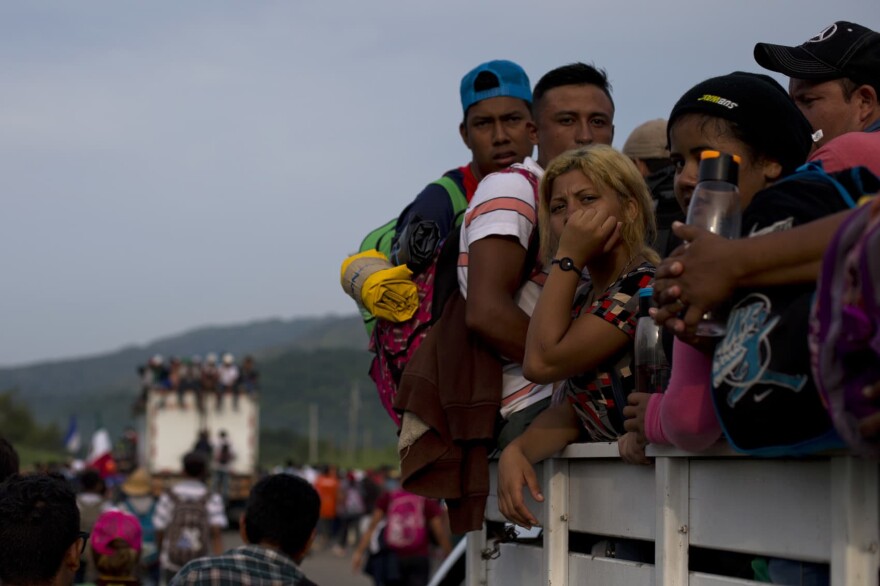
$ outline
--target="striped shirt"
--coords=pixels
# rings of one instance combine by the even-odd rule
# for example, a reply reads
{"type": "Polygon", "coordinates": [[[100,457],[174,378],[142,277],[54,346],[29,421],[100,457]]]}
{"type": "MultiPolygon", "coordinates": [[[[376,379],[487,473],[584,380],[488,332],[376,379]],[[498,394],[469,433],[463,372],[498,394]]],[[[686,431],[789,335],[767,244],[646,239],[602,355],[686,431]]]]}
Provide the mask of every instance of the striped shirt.
{"type": "MultiPolygon", "coordinates": [[[[165,531],[173,520],[174,504],[167,493],[163,493],[157,502],[153,517],[153,523],[155,531],[165,531]]],[[[209,491],[204,483],[194,480],[184,480],[174,485],[171,489],[178,498],[184,500],[199,500],[209,491]]],[[[207,501],[208,522],[211,527],[226,528],[228,524],[225,508],[222,498],[219,494],[213,493],[207,501]]],[[[177,570],[178,566],[170,563],[167,550],[169,546],[168,540],[163,540],[160,562],[162,569],[177,570]]]]}
{"type": "Polygon", "coordinates": [[[309,581],[291,558],[277,551],[257,545],[245,545],[228,551],[221,556],[201,558],[190,562],[171,580],[170,586],[186,585],[207,586],[315,586],[313,582],[309,581]]]}
{"type": "MultiPolygon", "coordinates": [[[[495,236],[515,237],[527,251],[537,222],[536,192],[529,181],[514,169],[526,169],[540,180],[544,171],[530,158],[526,158],[523,164],[515,164],[510,169],[491,174],[482,180],[467,209],[461,231],[458,267],[458,279],[462,295],[467,298],[469,246],[483,238],[495,236]]],[[[541,385],[530,382],[523,376],[521,364],[509,361],[503,365],[501,414],[504,418],[550,396],[552,391],[552,385],[541,385]]],[[[513,299],[527,315],[532,315],[546,275],[538,273],[520,287],[513,299]]]]}

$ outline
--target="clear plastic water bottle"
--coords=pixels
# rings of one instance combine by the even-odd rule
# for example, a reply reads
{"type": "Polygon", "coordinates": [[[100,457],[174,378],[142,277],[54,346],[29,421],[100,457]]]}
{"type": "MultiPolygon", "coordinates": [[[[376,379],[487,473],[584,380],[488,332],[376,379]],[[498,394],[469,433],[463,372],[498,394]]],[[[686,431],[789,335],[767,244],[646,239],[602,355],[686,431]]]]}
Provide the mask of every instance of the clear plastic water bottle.
{"type": "MultiPolygon", "coordinates": [[[[739,156],[708,150],[702,152],[697,184],[688,208],[687,224],[700,227],[720,236],[732,239],[740,237],[741,232],[742,214],[738,185],[739,156]]],[[[696,331],[698,336],[709,337],[720,337],[726,333],[726,311],[722,308],[705,314],[696,331]]]]}
{"type": "Polygon", "coordinates": [[[634,347],[636,370],[636,391],[645,393],[664,392],[668,384],[670,375],[670,365],[663,346],[662,337],[662,330],[648,314],[648,310],[652,305],[653,288],[642,288],[639,292],[639,317],[636,328],[634,347]]]}

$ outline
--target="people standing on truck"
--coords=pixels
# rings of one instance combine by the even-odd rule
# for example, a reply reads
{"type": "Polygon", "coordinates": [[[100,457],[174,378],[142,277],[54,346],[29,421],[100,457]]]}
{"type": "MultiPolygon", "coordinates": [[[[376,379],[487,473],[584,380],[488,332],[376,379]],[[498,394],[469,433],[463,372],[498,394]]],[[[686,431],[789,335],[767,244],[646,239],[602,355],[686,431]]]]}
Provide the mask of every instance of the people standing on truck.
{"type": "Polygon", "coordinates": [[[210,441],[209,433],[207,429],[202,429],[199,433],[195,444],[192,451],[203,455],[207,462],[213,461],[213,447],[210,441]]]}
{"type": "Polygon", "coordinates": [[[168,377],[168,370],[164,363],[164,359],[160,354],[156,354],[150,359],[149,366],[152,376],[152,384],[154,388],[167,389],[169,388],[168,377]]]}
{"type": "Polygon", "coordinates": [[[187,384],[195,394],[196,407],[200,413],[204,413],[204,391],[202,381],[203,361],[201,356],[197,354],[190,358],[189,374],[191,381],[187,384]]]}
{"type": "Polygon", "coordinates": [[[183,392],[181,384],[182,366],[180,359],[175,356],[171,356],[169,360],[168,375],[168,389],[177,393],[178,407],[182,409],[185,408],[183,397],[183,392]]]}
{"type": "Polygon", "coordinates": [[[184,479],[162,494],[157,504],[153,520],[157,546],[160,552],[160,564],[162,577],[167,583],[188,561],[210,554],[219,555],[223,549],[221,532],[228,524],[224,503],[219,494],[210,492],[205,482],[207,475],[207,460],[201,452],[191,452],[183,457],[184,479]]]}
{"type": "Polygon", "coordinates": [[[218,380],[217,357],[216,353],[208,353],[201,367],[201,388],[203,394],[211,393],[216,391],[218,387],[218,380]]]}
{"type": "Polygon", "coordinates": [[[218,443],[214,454],[213,475],[213,489],[222,496],[224,503],[228,502],[230,486],[230,471],[232,463],[235,458],[235,454],[233,450],[226,430],[221,430],[219,433],[218,443]]]}
{"type": "Polygon", "coordinates": [[[239,370],[234,360],[234,356],[230,353],[225,353],[222,358],[222,363],[218,368],[217,410],[222,409],[223,394],[232,394],[236,389],[236,385],[239,378],[239,370]]]}
{"type": "Polygon", "coordinates": [[[257,393],[259,389],[259,373],[255,366],[254,358],[250,355],[244,357],[240,371],[239,378],[236,384],[237,390],[236,401],[239,393],[244,393],[251,396],[257,393]]]}
{"type": "Polygon", "coordinates": [[[149,474],[145,468],[139,468],[130,474],[120,487],[122,497],[118,505],[119,509],[135,516],[139,521],[142,531],[142,544],[138,574],[145,586],[157,586],[159,582],[159,562],[153,521],[157,500],[152,494],[149,474]]]}
{"type": "Polygon", "coordinates": [[[261,479],[251,490],[240,524],[240,535],[245,544],[216,557],[207,557],[188,563],[172,581],[171,586],[215,584],[247,584],[253,586],[273,586],[279,584],[294,586],[315,586],[303,573],[300,566],[312,543],[320,507],[320,499],[314,488],[305,480],[292,475],[278,474],[261,479]]]}

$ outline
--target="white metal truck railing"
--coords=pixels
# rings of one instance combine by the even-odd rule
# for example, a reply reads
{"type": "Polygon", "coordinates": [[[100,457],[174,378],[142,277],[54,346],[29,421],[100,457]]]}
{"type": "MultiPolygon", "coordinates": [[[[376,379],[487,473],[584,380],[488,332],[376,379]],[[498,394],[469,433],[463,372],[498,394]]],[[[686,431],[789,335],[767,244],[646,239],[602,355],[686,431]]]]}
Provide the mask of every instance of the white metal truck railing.
{"type": "MultiPolygon", "coordinates": [[[[735,454],[725,444],[699,455],[649,445],[647,454],[654,457],[654,466],[633,466],[620,461],[616,443],[576,444],[536,467],[546,502],[539,504],[526,495],[526,501],[543,526],[543,547],[512,542],[499,544],[497,556],[485,555],[493,548],[484,531],[468,534],[466,586],[524,585],[719,586],[758,584],[747,580],[690,571],[688,563],[689,546],[733,552],[830,564],[832,586],[877,586],[880,563],[880,524],[877,462],[838,453],[795,459],[754,459],[735,454]],[[568,551],[571,532],[654,542],[656,565],[624,561],[568,551]]],[[[497,509],[497,462],[492,462],[492,486],[486,514],[489,521],[505,521],[497,509]]]]}

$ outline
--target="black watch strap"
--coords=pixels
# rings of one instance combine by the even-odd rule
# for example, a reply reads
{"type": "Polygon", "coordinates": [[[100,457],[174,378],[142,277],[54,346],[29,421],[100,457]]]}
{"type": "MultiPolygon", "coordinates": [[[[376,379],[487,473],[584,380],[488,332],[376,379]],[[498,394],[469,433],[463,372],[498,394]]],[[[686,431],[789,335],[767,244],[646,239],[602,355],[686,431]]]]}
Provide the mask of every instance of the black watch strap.
{"type": "Polygon", "coordinates": [[[576,267],[573,260],[569,257],[563,257],[561,258],[555,258],[551,260],[551,265],[559,265],[560,269],[564,271],[571,271],[581,275],[582,270],[576,267]]]}

